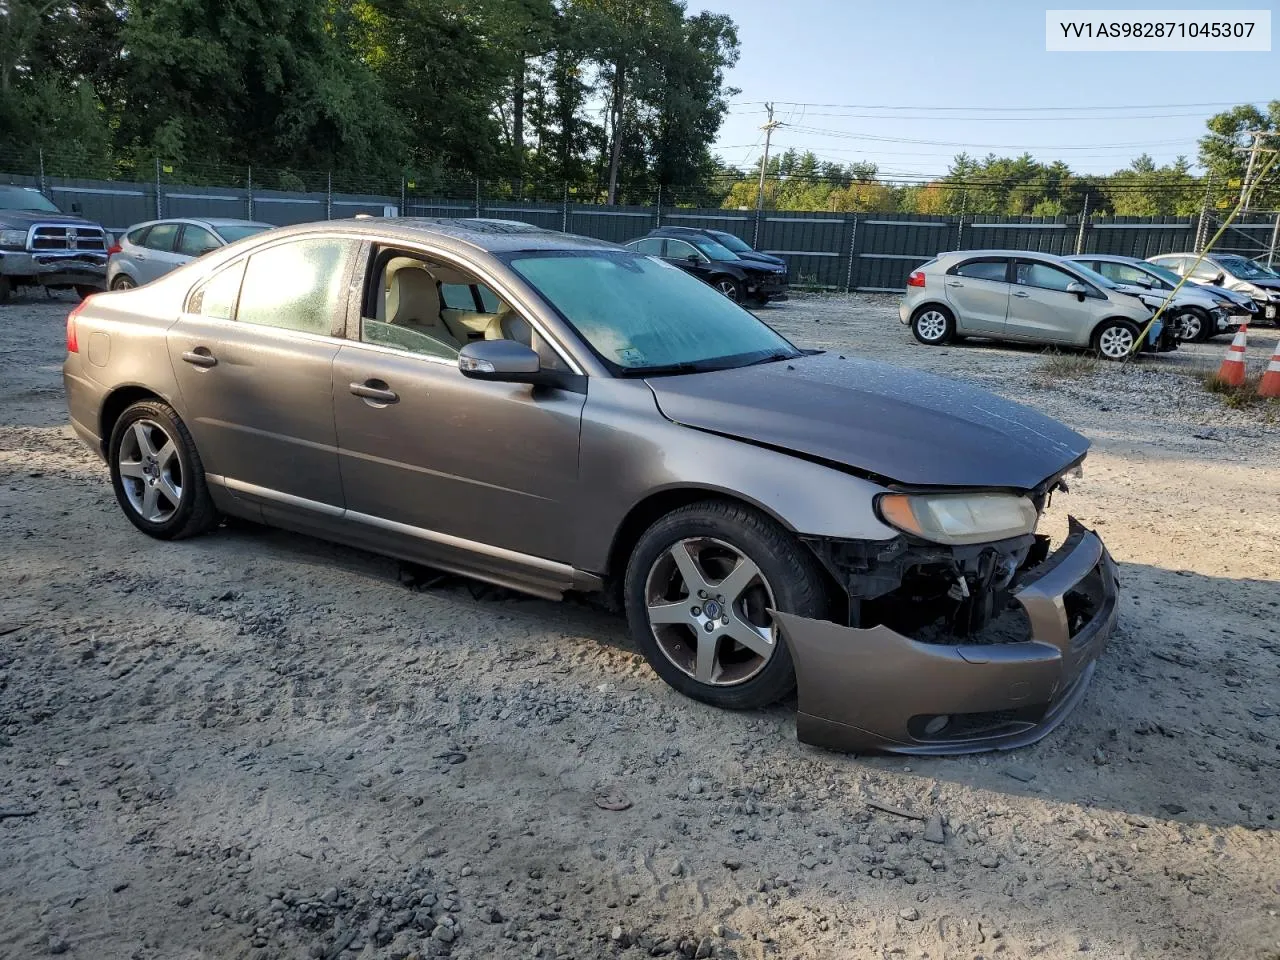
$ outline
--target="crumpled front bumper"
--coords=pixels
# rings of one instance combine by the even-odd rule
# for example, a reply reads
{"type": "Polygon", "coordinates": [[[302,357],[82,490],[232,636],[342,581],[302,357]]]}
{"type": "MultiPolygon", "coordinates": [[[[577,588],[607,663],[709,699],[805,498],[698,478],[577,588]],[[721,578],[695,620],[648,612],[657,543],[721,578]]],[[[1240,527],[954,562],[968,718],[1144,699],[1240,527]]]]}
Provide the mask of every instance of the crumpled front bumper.
{"type": "Polygon", "coordinates": [[[105,252],[83,251],[5,251],[0,254],[0,275],[34,278],[35,283],[45,286],[63,286],[80,285],[105,287],[108,257],[105,252]]]}
{"type": "Polygon", "coordinates": [[[1012,748],[1034,743],[1055,729],[1084,697],[1098,658],[1116,624],[1118,583],[1116,567],[1100,538],[1071,518],[1069,536],[1060,549],[1024,575],[1014,595],[1030,623],[1030,637],[1019,642],[980,644],[941,644],[916,641],[882,625],[864,629],[774,612],[795,663],[799,704],[796,733],[801,741],[833,749],[943,755],[1012,748]]]}

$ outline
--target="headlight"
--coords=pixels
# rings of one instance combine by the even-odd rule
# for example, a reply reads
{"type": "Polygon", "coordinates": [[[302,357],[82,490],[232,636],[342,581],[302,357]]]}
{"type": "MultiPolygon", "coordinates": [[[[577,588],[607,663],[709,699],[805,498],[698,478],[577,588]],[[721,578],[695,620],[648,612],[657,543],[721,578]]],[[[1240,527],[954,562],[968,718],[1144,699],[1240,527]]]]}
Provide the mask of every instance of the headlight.
{"type": "Polygon", "coordinates": [[[931,495],[886,494],[879,497],[877,505],[881,518],[896,528],[933,542],[954,545],[961,545],[1001,540],[1033,533],[1038,520],[1037,509],[1028,498],[1005,494],[983,493],[963,495],[941,494],[931,495]]]}
{"type": "Polygon", "coordinates": [[[27,231],[23,230],[0,230],[0,247],[15,249],[24,249],[27,241],[27,231]]]}

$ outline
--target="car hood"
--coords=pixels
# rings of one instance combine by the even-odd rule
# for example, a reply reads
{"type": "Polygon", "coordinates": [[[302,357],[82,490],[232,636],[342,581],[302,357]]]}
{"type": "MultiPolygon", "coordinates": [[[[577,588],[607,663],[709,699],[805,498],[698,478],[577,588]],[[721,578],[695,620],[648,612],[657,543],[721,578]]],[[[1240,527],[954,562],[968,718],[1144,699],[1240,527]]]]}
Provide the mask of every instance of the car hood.
{"type": "Polygon", "coordinates": [[[87,226],[97,227],[98,224],[79,216],[54,212],[0,209],[0,224],[13,229],[26,229],[37,223],[44,224],[87,226]]]}
{"type": "Polygon", "coordinates": [[[1247,294],[1217,285],[1196,283],[1189,281],[1183,288],[1193,285],[1198,289],[1207,291],[1216,297],[1223,298],[1239,305],[1247,305],[1252,303],[1252,298],[1247,294]]]}
{"type": "Polygon", "coordinates": [[[863,359],[841,359],[829,354],[814,354],[795,359],[711,372],[648,379],[661,413],[676,423],[842,465],[852,470],[912,486],[1008,488],[1031,490],[1066,470],[1086,453],[1090,442],[1067,427],[1028,408],[956,381],[863,359]]]}
{"type": "Polygon", "coordinates": [[[774,267],[785,267],[785,261],[772,255],[761,253],[756,251],[736,253],[740,259],[752,264],[762,264],[774,267]]]}

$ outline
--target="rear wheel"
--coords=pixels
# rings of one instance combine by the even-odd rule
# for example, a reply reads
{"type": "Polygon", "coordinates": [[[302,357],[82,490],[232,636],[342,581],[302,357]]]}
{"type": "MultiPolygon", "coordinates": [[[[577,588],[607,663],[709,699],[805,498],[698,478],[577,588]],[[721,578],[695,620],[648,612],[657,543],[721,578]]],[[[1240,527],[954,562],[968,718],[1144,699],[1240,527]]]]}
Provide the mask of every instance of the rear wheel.
{"type": "Polygon", "coordinates": [[[1124,361],[1134,352],[1134,347],[1141,333],[1135,325],[1127,320],[1114,319],[1106,321],[1096,330],[1094,337],[1094,347],[1103,358],[1112,361],[1124,361]]]}
{"type": "Polygon", "coordinates": [[[654,523],[639,540],[627,565],[624,587],[626,609],[632,636],[656,672],[674,688],[695,699],[721,707],[743,709],[765,706],[790,693],[796,683],[791,655],[768,610],[776,609],[808,617],[823,617],[828,606],[821,571],[804,546],[772,520],[745,506],[719,501],[705,501],[677,509],[654,523]]]}
{"type": "Polygon", "coordinates": [[[203,465],[189,432],[174,410],[164,402],[147,400],[136,403],[126,409],[115,424],[108,446],[108,456],[113,487],[122,510],[137,528],[158,539],[179,539],[203,533],[215,525],[217,514],[206,484],[203,465]]]}
{"type": "Polygon", "coordinates": [[[955,336],[955,320],[951,313],[944,308],[934,305],[923,306],[913,315],[911,323],[912,333],[919,342],[928,345],[940,345],[951,341],[955,336]]]}
{"type": "Polygon", "coordinates": [[[124,290],[136,287],[135,281],[126,274],[121,273],[112,280],[111,285],[111,290],[124,290]]]}
{"type": "Polygon", "coordinates": [[[12,292],[12,287],[11,282],[8,277],[0,276],[0,304],[6,303],[10,299],[12,292]]]}
{"type": "Polygon", "coordinates": [[[99,288],[85,285],[76,285],[74,289],[78,297],[82,300],[86,299],[96,293],[100,292],[99,288]]]}

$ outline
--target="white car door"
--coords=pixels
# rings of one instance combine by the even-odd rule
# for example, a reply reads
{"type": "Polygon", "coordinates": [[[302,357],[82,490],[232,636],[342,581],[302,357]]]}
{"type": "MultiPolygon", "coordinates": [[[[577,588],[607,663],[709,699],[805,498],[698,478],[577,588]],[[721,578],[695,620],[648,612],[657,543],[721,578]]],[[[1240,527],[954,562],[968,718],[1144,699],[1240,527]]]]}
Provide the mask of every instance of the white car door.
{"type": "Polygon", "coordinates": [[[160,277],[190,258],[180,256],[174,251],[181,224],[170,222],[162,222],[156,224],[149,229],[133,258],[137,268],[139,284],[147,283],[160,277]]]}

